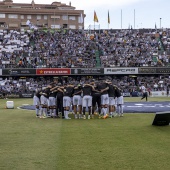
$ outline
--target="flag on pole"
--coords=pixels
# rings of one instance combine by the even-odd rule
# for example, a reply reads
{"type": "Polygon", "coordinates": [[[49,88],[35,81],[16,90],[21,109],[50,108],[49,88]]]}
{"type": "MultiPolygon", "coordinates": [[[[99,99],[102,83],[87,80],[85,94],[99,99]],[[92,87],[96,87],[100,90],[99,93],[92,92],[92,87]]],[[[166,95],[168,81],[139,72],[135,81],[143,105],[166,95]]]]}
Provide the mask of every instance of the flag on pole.
{"type": "Polygon", "coordinates": [[[108,24],[110,24],[110,20],[109,11],[108,12],[108,24]]]}
{"type": "Polygon", "coordinates": [[[98,22],[98,18],[96,12],[94,10],[94,22],[98,22]]]}

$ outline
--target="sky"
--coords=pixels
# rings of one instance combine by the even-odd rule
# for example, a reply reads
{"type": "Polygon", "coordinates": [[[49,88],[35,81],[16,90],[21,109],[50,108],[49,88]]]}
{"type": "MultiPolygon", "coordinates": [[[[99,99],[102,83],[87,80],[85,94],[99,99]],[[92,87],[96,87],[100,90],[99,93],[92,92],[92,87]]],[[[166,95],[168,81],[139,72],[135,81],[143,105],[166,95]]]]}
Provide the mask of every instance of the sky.
{"type": "MultiPolygon", "coordinates": [[[[93,19],[94,15],[95,10],[97,15],[99,22],[95,24],[97,29],[100,25],[100,29],[106,29],[110,28],[115,29],[126,29],[130,27],[138,29],[143,28],[155,28],[155,24],[157,28],[170,28],[170,0],[102,0],[104,1],[98,0],[59,0],[58,2],[64,3],[68,5],[70,1],[72,6],[76,7],[77,10],[83,10],[86,15],[86,17],[84,21],[84,28],[88,30],[89,26],[94,27],[94,23],[93,19]],[[108,24],[108,10],[109,12],[110,20],[110,24],[108,24]]],[[[34,0],[35,4],[50,4],[56,0],[34,0]]],[[[13,0],[14,3],[31,3],[32,0],[13,0]]]]}

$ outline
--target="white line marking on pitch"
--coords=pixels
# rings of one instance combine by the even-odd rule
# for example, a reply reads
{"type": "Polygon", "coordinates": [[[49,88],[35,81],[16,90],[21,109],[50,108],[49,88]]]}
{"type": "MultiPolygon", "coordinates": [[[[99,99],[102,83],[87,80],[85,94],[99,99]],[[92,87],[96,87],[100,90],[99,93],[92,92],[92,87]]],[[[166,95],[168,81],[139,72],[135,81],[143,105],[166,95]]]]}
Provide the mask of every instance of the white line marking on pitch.
{"type": "Polygon", "coordinates": [[[36,110],[23,109],[19,107],[17,107],[17,109],[21,110],[34,111],[36,110]]]}
{"type": "Polygon", "coordinates": [[[143,106],[146,107],[156,107],[154,106],[143,106]]]}
{"type": "Polygon", "coordinates": [[[142,106],[126,106],[129,107],[135,107],[133,108],[140,107],[144,107],[142,106]]]}

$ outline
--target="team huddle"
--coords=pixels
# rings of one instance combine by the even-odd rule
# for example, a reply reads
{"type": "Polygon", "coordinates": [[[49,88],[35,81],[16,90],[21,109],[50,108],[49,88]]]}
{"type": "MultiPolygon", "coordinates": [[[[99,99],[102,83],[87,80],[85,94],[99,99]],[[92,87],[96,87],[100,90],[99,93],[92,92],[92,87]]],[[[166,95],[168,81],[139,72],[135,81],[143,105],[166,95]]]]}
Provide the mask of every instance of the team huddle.
{"type": "Polygon", "coordinates": [[[110,81],[108,80],[104,80],[98,81],[94,80],[92,81],[85,81],[83,85],[76,82],[71,82],[71,81],[66,84],[56,83],[52,83],[50,84],[42,90],[37,90],[34,96],[33,100],[36,110],[36,116],[40,118],[48,118],[46,117],[58,118],[60,113],[62,114],[62,118],[67,119],[71,119],[69,116],[70,111],[72,110],[76,119],[84,119],[88,118],[89,119],[94,118],[94,114],[98,113],[99,118],[105,118],[109,117],[111,118],[117,115],[121,117],[123,116],[123,103],[124,105],[123,97],[121,93],[121,90],[110,81]],[[88,117],[86,117],[86,112],[88,112],[88,117]]]}

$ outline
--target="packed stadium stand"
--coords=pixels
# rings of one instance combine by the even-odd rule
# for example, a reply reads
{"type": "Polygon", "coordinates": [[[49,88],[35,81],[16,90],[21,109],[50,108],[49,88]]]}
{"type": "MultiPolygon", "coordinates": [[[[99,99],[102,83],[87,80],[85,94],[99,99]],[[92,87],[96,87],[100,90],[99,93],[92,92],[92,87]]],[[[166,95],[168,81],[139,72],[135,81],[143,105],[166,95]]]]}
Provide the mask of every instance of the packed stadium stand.
{"type": "Polygon", "coordinates": [[[0,68],[66,68],[83,67],[87,68],[100,67],[143,67],[151,66],[158,67],[162,66],[169,67],[170,53],[170,34],[169,30],[164,31],[148,30],[135,30],[122,30],[96,31],[89,34],[89,31],[79,30],[56,31],[28,30],[22,30],[18,31],[14,30],[0,30],[0,68]]]}

